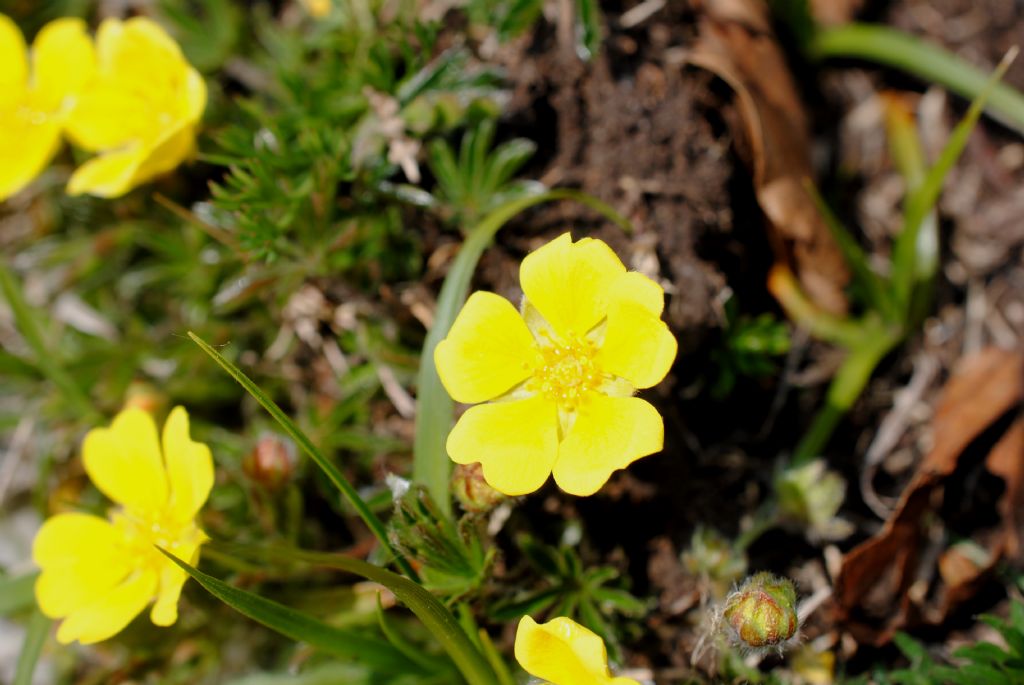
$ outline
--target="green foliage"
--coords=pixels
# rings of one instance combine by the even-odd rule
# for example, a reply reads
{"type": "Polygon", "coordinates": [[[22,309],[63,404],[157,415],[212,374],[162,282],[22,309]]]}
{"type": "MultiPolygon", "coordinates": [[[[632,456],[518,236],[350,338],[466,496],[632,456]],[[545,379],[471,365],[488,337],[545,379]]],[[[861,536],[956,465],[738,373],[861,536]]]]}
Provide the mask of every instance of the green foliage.
{"type": "Polygon", "coordinates": [[[630,594],[624,586],[618,569],[610,566],[584,566],[574,547],[567,545],[556,547],[549,546],[524,533],[516,537],[517,546],[534,578],[524,584],[530,589],[521,590],[512,597],[495,602],[486,612],[494,621],[511,621],[528,614],[538,621],[540,616],[566,616],[578,621],[602,637],[616,660],[620,657],[619,642],[622,633],[615,626],[616,619],[623,617],[641,617],[649,610],[647,603],[630,594]]]}
{"type": "Polygon", "coordinates": [[[850,409],[883,358],[917,329],[926,312],[932,286],[938,270],[938,243],[937,226],[931,216],[946,178],[961,154],[987,100],[1010,64],[1005,60],[994,72],[950,137],[934,165],[923,169],[923,155],[915,152],[919,144],[913,124],[890,126],[889,132],[898,166],[907,177],[908,192],[904,202],[903,228],[894,241],[890,272],[884,276],[873,270],[865,253],[851,232],[840,222],[808,181],[807,187],[853,273],[854,292],[860,294],[862,311],[859,316],[835,317],[810,305],[796,289],[777,282],[773,290],[790,316],[817,336],[846,348],[849,354],[830,384],[826,403],[793,453],[793,464],[803,465],[818,456],[843,414],[850,409]]]}
{"type": "Polygon", "coordinates": [[[389,533],[397,549],[420,565],[423,586],[450,604],[476,592],[488,577],[494,554],[493,548],[487,550],[484,545],[485,535],[476,517],[464,517],[455,523],[440,510],[426,489],[418,485],[412,485],[406,493],[396,499],[394,516],[389,522],[389,533]]]}
{"type": "Polygon", "coordinates": [[[731,296],[724,306],[726,318],[721,341],[712,352],[712,360],[715,365],[716,376],[711,391],[713,396],[720,399],[730,395],[740,377],[759,379],[773,375],[778,369],[777,358],[786,354],[790,345],[789,329],[785,322],[779,321],[772,313],[763,313],[755,317],[740,315],[736,298],[731,296]]]}
{"type": "Polygon", "coordinates": [[[536,146],[532,141],[520,138],[508,141],[491,150],[495,129],[494,120],[485,119],[464,134],[457,157],[445,139],[433,140],[429,150],[429,167],[437,183],[433,194],[436,207],[447,221],[465,230],[474,225],[485,215],[507,202],[543,192],[546,188],[538,182],[510,180],[534,153],[536,146]]]}
{"type": "MultiPolygon", "coordinates": [[[[419,182],[415,154],[422,142],[443,134],[466,122],[494,116],[493,98],[499,81],[493,71],[470,67],[466,51],[454,48],[431,58],[436,49],[436,30],[413,16],[389,20],[372,14],[326,25],[309,35],[274,29],[274,22],[263,22],[262,42],[267,46],[256,94],[238,103],[238,115],[215,136],[218,150],[203,157],[228,169],[226,176],[212,185],[213,204],[203,219],[235,238],[244,255],[259,260],[313,260],[313,271],[339,271],[372,261],[391,267],[402,264],[393,255],[409,249],[398,210],[406,198],[397,193],[389,180],[402,170],[413,183],[419,182]]],[[[379,274],[392,280],[406,276],[407,272],[379,274]]]]}
{"type": "Polygon", "coordinates": [[[336,628],[257,594],[234,587],[196,569],[185,562],[164,551],[168,556],[209,592],[239,612],[292,639],[304,642],[319,650],[339,658],[362,662],[381,672],[390,673],[417,672],[418,666],[380,636],[372,636],[361,630],[349,630],[336,628]]]}
{"type": "Polygon", "coordinates": [[[487,26],[493,28],[502,43],[522,34],[531,28],[540,16],[543,8],[544,0],[468,0],[465,10],[471,24],[475,26],[487,26]]]}

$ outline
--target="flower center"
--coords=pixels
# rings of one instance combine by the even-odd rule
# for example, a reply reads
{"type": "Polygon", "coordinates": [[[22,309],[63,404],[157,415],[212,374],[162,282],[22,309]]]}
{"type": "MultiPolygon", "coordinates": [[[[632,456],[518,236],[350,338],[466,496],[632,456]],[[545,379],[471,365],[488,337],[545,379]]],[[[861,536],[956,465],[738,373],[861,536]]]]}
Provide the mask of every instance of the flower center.
{"type": "Polygon", "coordinates": [[[596,388],[601,383],[601,373],[595,362],[596,346],[584,337],[570,340],[567,344],[556,343],[540,346],[541,361],[534,369],[532,378],[529,383],[529,388],[556,403],[563,409],[572,410],[576,408],[586,393],[596,388]]]}
{"type": "Polygon", "coordinates": [[[155,546],[175,553],[178,546],[192,542],[195,537],[201,534],[193,521],[183,525],[160,513],[142,514],[121,509],[113,514],[115,525],[121,530],[123,544],[127,553],[137,560],[136,566],[142,566],[148,564],[158,567],[166,560],[155,546]]]}

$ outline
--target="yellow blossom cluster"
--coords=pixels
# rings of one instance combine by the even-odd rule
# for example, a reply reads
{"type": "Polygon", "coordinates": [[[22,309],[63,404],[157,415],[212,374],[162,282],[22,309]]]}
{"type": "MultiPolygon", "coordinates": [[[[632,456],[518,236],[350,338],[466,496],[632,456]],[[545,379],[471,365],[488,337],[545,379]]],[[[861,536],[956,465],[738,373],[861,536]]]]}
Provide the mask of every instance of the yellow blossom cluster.
{"type": "Polygon", "coordinates": [[[0,14],[0,201],[23,189],[43,171],[60,148],[63,137],[85,151],[97,154],[74,171],[67,185],[68,193],[116,197],[178,166],[194,152],[197,126],[207,103],[206,86],[201,76],[185,59],[178,45],[158,24],[142,16],[127,20],[107,19],[99,27],[94,41],[89,36],[84,21],[66,17],[49,22],[36,36],[30,52],[21,33],[12,20],[0,14]]]}

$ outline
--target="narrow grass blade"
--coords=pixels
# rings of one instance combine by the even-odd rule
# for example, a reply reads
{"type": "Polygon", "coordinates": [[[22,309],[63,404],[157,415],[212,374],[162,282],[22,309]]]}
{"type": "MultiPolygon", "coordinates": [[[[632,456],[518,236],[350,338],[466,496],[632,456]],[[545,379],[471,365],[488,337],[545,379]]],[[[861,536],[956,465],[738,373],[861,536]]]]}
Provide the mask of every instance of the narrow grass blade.
{"type": "Polygon", "coordinates": [[[870,267],[865,252],[832,211],[810,179],[805,179],[804,185],[853,272],[856,280],[863,290],[872,308],[888,318],[895,312],[894,304],[885,283],[870,267]]]}
{"type": "Polygon", "coordinates": [[[33,363],[63,394],[83,418],[98,419],[98,414],[88,397],[82,389],[58,362],[59,357],[46,347],[35,315],[26,302],[16,277],[8,268],[6,264],[0,261],[0,289],[10,305],[17,327],[34,355],[33,363]]]}
{"type": "Polygon", "coordinates": [[[471,230],[451,266],[440,291],[433,323],[424,343],[417,380],[417,403],[414,446],[413,479],[427,488],[434,500],[446,516],[451,517],[451,504],[448,488],[451,465],[444,445],[454,416],[454,403],[441,384],[434,362],[434,349],[447,334],[466,299],[473,274],[480,257],[497,232],[508,220],[529,207],[554,200],[573,199],[593,209],[626,230],[630,230],[630,223],[602,201],[577,191],[561,189],[512,200],[493,210],[471,230]]]}
{"type": "Polygon", "coordinates": [[[273,400],[239,369],[207,343],[190,331],[188,336],[238,382],[278,423],[285,431],[324,472],[336,487],[340,490],[381,544],[386,549],[394,556],[397,564],[409,577],[415,579],[416,573],[405,559],[391,545],[384,525],[344,476],[278,406],[273,400]]]}
{"type": "Polygon", "coordinates": [[[385,586],[418,617],[451,657],[469,685],[496,685],[495,676],[486,659],[462,629],[454,616],[440,601],[420,585],[394,573],[360,560],[338,554],[314,552],[270,546],[252,546],[224,543],[210,543],[224,553],[260,558],[273,561],[298,562],[349,572],[385,586]]]}
{"type": "Polygon", "coordinates": [[[316,649],[339,658],[366,664],[381,672],[400,673],[419,670],[418,666],[385,640],[368,637],[364,631],[339,629],[278,603],[233,586],[202,572],[166,551],[160,550],[185,571],[212,595],[240,613],[291,639],[308,644],[316,649]]]}
{"type": "Polygon", "coordinates": [[[31,685],[36,667],[52,623],[51,619],[44,616],[40,610],[36,609],[33,613],[28,624],[25,639],[16,666],[15,675],[11,685],[31,685]]]}
{"type": "Polygon", "coordinates": [[[1017,53],[1016,48],[1007,54],[978,94],[965,115],[955,128],[935,163],[926,173],[920,185],[906,200],[903,229],[896,239],[893,249],[893,284],[898,303],[908,312],[916,274],[915,267],[919,233],[926,217],[933,209],[942,190],[946,178],[964,149],[970,135],[982,112],[984,106],[1017,53]]]}
{"type": "MultiPolygon", "coordinates": [[[[914,36],[889,27],[856,23],[818,29],[810,43],[810,54],[817,59],[836,58],[859,58],[903,70],[926,81],[936,83],[965,98],[976,100],[987,87],[988,74],[949,52],[914,36]]],[[[1024,134],[1024,94],[1009,86],[1000,84],[993,88],[987,106],[989,114],[1004,124],[1024,134]]]]}
{"type": "MultiPolygon", "coordinates": [[[[909,208],[909,199],[919,193],[927,176],[928,168],[912,111],[904,99],[897,96],[888,96],[882,98],[886,131],[892,160],[906,182],[908,199],[904,209],[909,208]]],[[[913,252],[913,279],[915,284],[910,295],[910,303],[897,315],[908,329],[925,316],[930,306],[934,281],[939,268],[939,233],[937,212],[933,206],[922,218],[913,252]]],[[[893,263],[893,272],[909,265],[893,263]]]]}
{"type": "Polygon", "coordinates": [[[453,665],[451,661],[445,658],[426,653],[419,647],[405,638],[387,615],[381,603],[380,595],[378,593],[377,602],[377,612],[378,624],[383,634],[393,646],[404,654],[410,661],[414,661],[422,667],[425,672],[436,673],[447,669],[451,669],[453,665]]]}

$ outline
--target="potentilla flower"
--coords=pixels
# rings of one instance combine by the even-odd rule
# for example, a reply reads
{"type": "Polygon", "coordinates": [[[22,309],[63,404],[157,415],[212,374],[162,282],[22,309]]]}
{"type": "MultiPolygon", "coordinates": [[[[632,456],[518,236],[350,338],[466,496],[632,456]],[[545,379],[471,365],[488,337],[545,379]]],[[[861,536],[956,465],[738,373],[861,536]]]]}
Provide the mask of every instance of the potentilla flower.
{"type": "Polygon", "coordinates": [[[86,645],[113,637],[152,602],[151,621],[165,627],[176,622],[178,597],[188,575],[159,551],[159,547],[192,564],[197,562],[201,545],[208,539],[194,521],[213,484],[213,465],[209,447],[190,438],[188,415],[183,407],[173,409],[164,426],[161,444],[153,418],[138,407],[123,410],[108,427],[89,431],[82,446],[85,470],[98,489],[120,506],[109,513],[108,520],[86,513],[63,513],[46,520],[33,543],[33,558],[42,570],[34,588],[40,610],[50,618],[63,619],[56,635],[59,642],[66,644],[76,640],[86,645]]]}
{"type": "Polygon", "coordinates": [[[21,32],[12,20],[0,13],[0,201],[24,188],[41,173],[59,149],[64,123],[77,98],[94,74],[95,60],[92,43],[87,34],[85,23],[78,19],[63,18],[50,22],[36,36],[30,55],[21,32]]]}
{"type": "Polygon", "coordinates": [[[519,269],[524,298],[520,312],[508,301],[490,292],[476,292],[468,299],[447,336],[435,349],[435,362],[441,381],[454,400],[473,405],[464,413],[446,440],[450,459],[461,464],[481,462],[486,482],[505,495],[521,495],[537,490],[551,473],[564,492],[583,496],[595,493],[614,471],[663,448],[663,421],[655,407],[633,395],[637,389],[652,387],[665,377],[676,355],[677,341],[661,318],[665,291],[656,283],[638,272],[629,272],[605,242],[587,238],[574,243],[566,233],[527,256],[519,269]]]}
{"type": "Polygon", "coordinates": [[[203,78],[185,59],[178,45],[158,24],[143,16],[123,21],[108,18],[100,25],[96,38],[97,69],[95,81],[80,98],[70,115],[67,132],[73,143],[100,155],[77,168],[68,183],[68,193],[74,195],[86,193],[103,197],[116,197],[176,167],[194,152],[197,125],[206,106],[207,94],[203,78]]]}
{"type": "Polygon", "coordinates": [[[609,669],[605,644],[599,636],[568,618],[560,617],[539,625],[530,616],[523,616],[517,630],[514,649],[516,660],[530,674],[552,685],[639,685],[634,679],[613,676],[609,669]]]}

